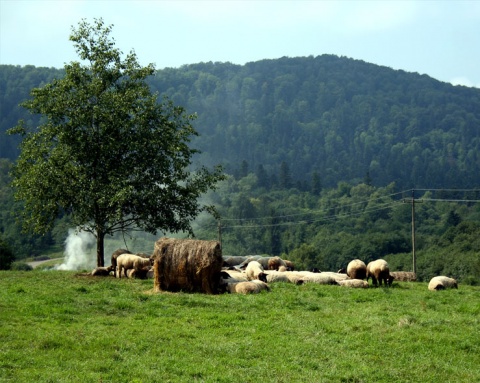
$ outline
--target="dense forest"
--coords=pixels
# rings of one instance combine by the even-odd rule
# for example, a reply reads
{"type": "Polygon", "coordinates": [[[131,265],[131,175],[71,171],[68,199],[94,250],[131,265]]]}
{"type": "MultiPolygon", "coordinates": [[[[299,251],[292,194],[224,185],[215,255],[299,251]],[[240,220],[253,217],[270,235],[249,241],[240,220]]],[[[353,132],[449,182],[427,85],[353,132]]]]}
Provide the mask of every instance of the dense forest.
{"type": "MultiPolygon", "coordinates": [[[[297,262],[300,267],[336,270],[354,257],[368,261],[383,256],[398,270],[412,270],[412,195],[416,202],[417,264],[419,278],[426,279],[435,274],[449,274],[471,283],[480,282],[480,199],[480,90],[443,83],[427,76],[396,70],[342,57],[325,55],[316,57],[285,58],[252,62],[242,66],[229,63],[203,63],[159,70],[149,82],[152,88],[198,116],[194,125],[200,136],[192,138],[192,146],[202,151],[197,160],[207,166],[222,164],[230,178],[206,196],[218,207],[222,220],[214,221],[212,217],[202,217],[197,221],[196,234],[199,238],[221,238],[224,253],[239,255],[256,254],[282,255],[297,262]]],[[[0,159],[0,234],[19,259],[38,254],[48,247],[62,245],[69,222],[64,216],[51,234],[41,237],[22,234],[13,217],[22,204],[14,201],[8,185],[8,168],[18,154],[19,137],[9,136],[4,133],[22,118],[34,125],[39,118],[28,114],[17,105],[27,98],[30,90],[63,75],[63,71],[51,68],[0,66],[0,159]]]]}

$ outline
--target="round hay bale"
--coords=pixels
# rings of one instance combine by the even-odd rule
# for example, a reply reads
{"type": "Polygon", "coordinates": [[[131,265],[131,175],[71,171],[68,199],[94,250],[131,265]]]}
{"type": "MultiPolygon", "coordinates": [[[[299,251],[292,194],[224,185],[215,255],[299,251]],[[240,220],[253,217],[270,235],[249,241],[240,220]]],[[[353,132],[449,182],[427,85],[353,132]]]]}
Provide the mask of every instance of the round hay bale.
{"type": "Polygon", "coordinates": [[[417,277],[415,273],[411,272],[400,271],[396,271],[394,272],[390,272],[390,274],[393,278],[394,276],[395,281],[400,281],[413,282],[417,280],[417,277]]]}
{"type": "Polygon", "coordinates": [[[223,261],[220,243],[216,241],[193,240],[189,239],[162,238],[155,242],[153,257],[154,261],[154,291],[168,291],[175,292],[179,291],[190,292],[198,292],[210,294],[215,294],[219,292],[220,279],[223,261]]]}

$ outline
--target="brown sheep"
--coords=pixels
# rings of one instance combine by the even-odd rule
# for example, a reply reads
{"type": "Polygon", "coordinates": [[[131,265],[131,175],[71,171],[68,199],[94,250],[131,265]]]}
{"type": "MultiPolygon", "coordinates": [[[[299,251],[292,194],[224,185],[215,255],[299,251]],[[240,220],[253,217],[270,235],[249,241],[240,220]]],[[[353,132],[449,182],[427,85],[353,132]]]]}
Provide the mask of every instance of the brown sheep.
{"type": "Polygon", "coordinates": [[[368,263],[366,277],[368,281],[371,276],[373,285],[377,287],[379,283],[381,287],[383,282],[385,286],[391,286],[394,277],[390,275],[390,272],[388,264],[385,260],[379,259],[368,263]]]}
{"type": "Polygon", "coordinates": [[[93,270],[91,274],[93,276],[106,276],[110,275],[110,272],[114,270],[112,265],[107,267],[98,267],[93,270]]]}

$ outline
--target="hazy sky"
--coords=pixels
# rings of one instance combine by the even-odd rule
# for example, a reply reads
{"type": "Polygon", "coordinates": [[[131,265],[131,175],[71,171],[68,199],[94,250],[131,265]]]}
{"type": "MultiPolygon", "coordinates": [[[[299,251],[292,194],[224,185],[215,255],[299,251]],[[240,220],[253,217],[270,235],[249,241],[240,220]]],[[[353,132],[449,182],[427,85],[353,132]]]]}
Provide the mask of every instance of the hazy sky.
{"type": "Polygon", "coordinates": [[[112,35],[119,49],[126,53],[134,49],[141,64],[155,63],[157,69],[209,61],[230,62],[238,64],[264,59],[329,54],[339,55],[393,68],[427,75],[445,82],[480,87],[480,0],[460,1],[325,1],[318,0],[306,1],[265,1],[257,0],[241,1],[225,0],[221,1],[95,0],[0,0],[0,64],[29,65],[63,68],[64,64],[78,59],[69,38],[71,30],[83,17],[89,21],[102,17],[106,24],[114,24],[112,35]]]}

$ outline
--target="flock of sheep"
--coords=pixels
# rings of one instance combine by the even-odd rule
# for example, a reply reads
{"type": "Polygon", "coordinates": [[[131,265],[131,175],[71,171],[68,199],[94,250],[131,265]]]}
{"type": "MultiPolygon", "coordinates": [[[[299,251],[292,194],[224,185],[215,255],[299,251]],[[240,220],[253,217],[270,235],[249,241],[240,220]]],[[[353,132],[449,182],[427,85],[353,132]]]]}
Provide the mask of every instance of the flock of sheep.
{"type": "MultiPolygon", "coordinates": [[[[291,283],[298,285],[308,283],[336,285],[355,288],[366,288],[370,286],[368,282],[371,277],[373,286],[391,286],[393,280],[404,281],[416,281],[415,273],[407,272],[391,272],[388,263],[382,259],[375,260],[366,264],[358,259],[354,259],[347,265],[346,269],[342,269],[337,272],[320,272],[317,268],[310,271],[295,271],[294,263],[276,256],[271,257],[261,256],[222,256],[222,265],[219,277],[219,292],[237,293],[246,294],[257,293],[270,290],[269,284],[278,282],[291,283]]],[[[154,256],[141,253],[133,254],[125,249],[119,249],[112,253],[110,267],[96,267],[91,274],[95,276],[103,276],[112,275],[118,278],[126,277],[143,279],[154,278],[154,256]]],[[[431,279],[428,286],[428,290],[440,290],[448,288],[458,288],[456,280],[445,276],[438,276],[431,279]]]]}

